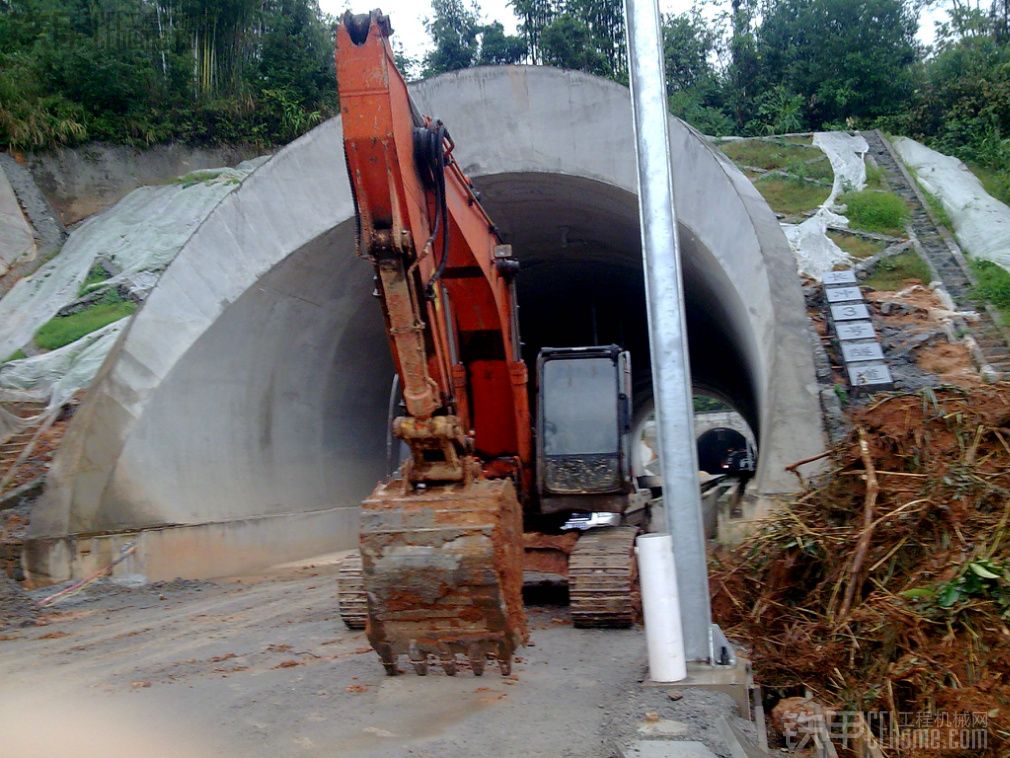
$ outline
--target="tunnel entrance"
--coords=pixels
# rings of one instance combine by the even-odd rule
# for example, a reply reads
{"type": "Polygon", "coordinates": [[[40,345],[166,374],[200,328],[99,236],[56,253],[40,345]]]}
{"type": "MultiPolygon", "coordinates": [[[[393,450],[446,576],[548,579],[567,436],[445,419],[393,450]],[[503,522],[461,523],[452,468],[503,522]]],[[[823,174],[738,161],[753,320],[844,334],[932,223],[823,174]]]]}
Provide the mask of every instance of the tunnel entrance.
{"type": "Polygon", "coordinates": [[[752,448],[742,433],[733,429],[721,427],[703,432],[697,439],[697,449],[699,470],[711,474],[739,474],[750,473],[754,469],[752,448]]]}
{"type": "MultiPolygon", "coordinates": [[[[652,405],[650,348],[636,195],[611,185],[583,178],[553,174],[502,174],[482,177],[479,183],[484,203],[522,266],[517,279],[520,328],[525,362],[532,367],[541,348],[617,344],[631,353],[635,412],[652,405]]],[[[680,233],[692,381],[697,387],[726,400],[739,411],[757,435],[759,426],[754,378],[746,368],[746,342],[738,319],[732,315],[737,305],[737,293],[719,263],[684,225],[680,233]]]]}

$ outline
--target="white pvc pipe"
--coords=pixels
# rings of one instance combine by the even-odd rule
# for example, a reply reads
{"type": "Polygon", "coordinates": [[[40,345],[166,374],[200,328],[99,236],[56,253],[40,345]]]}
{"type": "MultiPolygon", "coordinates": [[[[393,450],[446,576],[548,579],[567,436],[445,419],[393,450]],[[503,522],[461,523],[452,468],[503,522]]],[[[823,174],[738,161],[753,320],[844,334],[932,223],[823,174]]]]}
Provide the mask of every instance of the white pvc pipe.
{"type": "Polygon", "coordinates": [[[682,680],[687,676],[686,662],[672,536],[666,533],[655,533],[638,536],[637,551],[648,654],[650,680],[657,682],[674,682],[682,680]]]}

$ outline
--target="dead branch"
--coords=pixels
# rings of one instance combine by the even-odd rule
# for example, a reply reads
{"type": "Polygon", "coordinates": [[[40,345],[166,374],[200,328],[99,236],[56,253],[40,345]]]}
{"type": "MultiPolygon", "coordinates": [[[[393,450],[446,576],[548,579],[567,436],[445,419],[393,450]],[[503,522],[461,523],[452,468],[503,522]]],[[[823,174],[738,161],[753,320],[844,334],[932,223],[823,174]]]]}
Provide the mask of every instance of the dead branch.
{"type": "Polygon", "coordinates": [[[842,604],[839,613],[839,618],[843,620],[847,617],[854,598],[858,583],[858,578],[863,566],[872,535],[874,523],[874,510],[879,490],[879,486],[867,436],[865,429],[861,427],[858,429],[860,454],[864,465],[866,476],[866,494],[864,503],[863,522],[864,527],[857,544],[849,574],[849,581],[844,594],[842,604]]]}

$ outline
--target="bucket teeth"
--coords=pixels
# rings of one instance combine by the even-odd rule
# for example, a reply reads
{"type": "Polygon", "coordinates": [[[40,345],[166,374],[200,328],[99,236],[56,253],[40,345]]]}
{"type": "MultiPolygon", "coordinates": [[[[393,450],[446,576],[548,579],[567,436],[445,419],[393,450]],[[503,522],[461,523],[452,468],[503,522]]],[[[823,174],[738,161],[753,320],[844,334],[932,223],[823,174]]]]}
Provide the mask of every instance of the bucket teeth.
{"type": "Polygon", "coordinates": [[[378,487],[362,506],[361,549],[364,587],[368,598],[367,636],[389,674],[397,673],[398,657],[405,656],[419,675],[427,673],[429,656],[437,658],[448,676],[456,675],[457,655],[465,657],[475,675],[482,675],[488,657],[497,658],[502,671],[510,671],[513,652],[528,638],[522,602],[522,561],[521,512],[512,482],[504,480],[476,480],[469,483],[430,487],[412,492],[397,480],[378,487]]]}
{"type": "Polygon", "coordinates": [[[486,655],[482,649],[478,646],[471,646],[468,652],[468,658],[471,669],[475,676],[482,676],[484,672],[486,660],[486,655]]]}

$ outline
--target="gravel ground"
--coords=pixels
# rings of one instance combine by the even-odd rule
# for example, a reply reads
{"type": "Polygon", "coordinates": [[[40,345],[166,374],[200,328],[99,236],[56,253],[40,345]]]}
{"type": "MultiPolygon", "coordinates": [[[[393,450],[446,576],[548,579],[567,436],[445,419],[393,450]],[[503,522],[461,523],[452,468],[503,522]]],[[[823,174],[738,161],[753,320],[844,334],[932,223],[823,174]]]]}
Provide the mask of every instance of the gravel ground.
{"type": "Polygon", "coordinates": [[[21,588],[18,584],[0,572],[0,629],[11,627],[29,626],[35,623],[39,610],[35,603],[21,588]]]}
{"type": "Polygon", "coordinates": [[[661,687],[638,687],[630,690],[624,703],[610,711],[605,728],[615,745],[626,745],[638,740],[660,739],[664,738],[702,742],[720,758],[731,758],[735,755],[725,743],[720,733],[718,718],[724,716],[729,719],[748,737],[756,742],[753,725],[735,716],[735,704],[727,694],[697,689],[686,689],[675,692],[682,697],[673,701],[670,696],[671,690],[661,687]]]}
{"type": "Polygon", "coordinates": [[[640,738],[636,731],[650,709],[693,724],[693,734],[717,745],[718,736],[708,727],[717,717],[691,708],[726,710],[729,701],[709,701],[704,693],[691,693],[681,703],[671,703],[663,690],[643,690],[639,684],[646,663],[642,630],[573,630],[565,606],[542,605],[529,609],[534,645],[523,649],[509,679],[491,672],[479,679],[470,674],[386,677],[362,632],[349,632],[340,623],[335,603],[336,567],[331,563],[292,569],[282,575],[222,582],[175,582],[132,589],[102,584],[42,615],[42,627],[23,628],[0,644],[0,732],[15,755],[25,745],[46,756],[72,745],[75,755],[161,754],[155,748],[169,747],[171,756],[428,756],[469,758],[475,755],[605,757],[614,755],[619,740],[640,738]]]}

